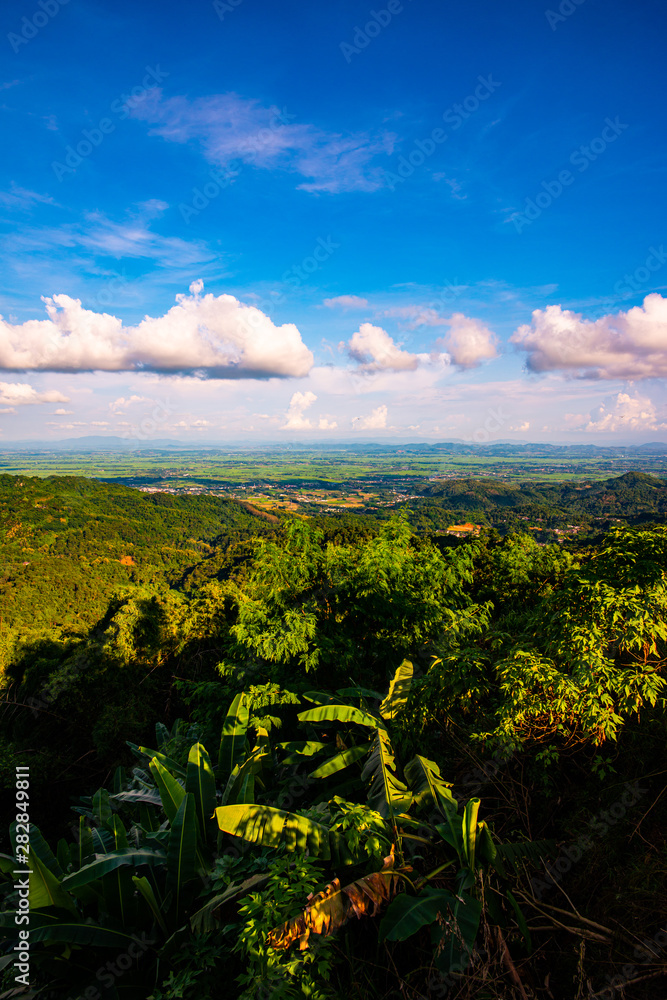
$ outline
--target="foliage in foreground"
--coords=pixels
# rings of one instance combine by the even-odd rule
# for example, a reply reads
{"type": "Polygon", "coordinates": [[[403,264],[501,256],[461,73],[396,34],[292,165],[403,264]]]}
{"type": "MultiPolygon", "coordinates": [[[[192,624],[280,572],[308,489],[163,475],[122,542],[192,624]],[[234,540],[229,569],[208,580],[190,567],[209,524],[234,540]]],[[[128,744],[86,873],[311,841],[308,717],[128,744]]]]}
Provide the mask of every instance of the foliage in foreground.
{"type": "MultiPolygon", "coordinates": [[[[528,955],[551,918],[583,941],[612,948],[613,932],[583,911],[535,899],[531,876],[560,856],[547,837],[575,840],[594,807],[565,780],[570,767],[580,780],[617,785],[616,770],[638,762],[651,775],[664,740],[664,664],[667,653],[666,529],[612,531],[601,544],[575,552],[537,544],[529,536],[484,537],[453,549],[414,535],[400,518],[360,541],[332,541],[306,522],[294,521],[198,590],[118,600],[86,639],[24,651],[11,666],[6,712],[7,752],[28,763],[62,814],[66,804],[56,782],[69,762],[96,752],[99,770],[115,774],[79,805],[74,842],[32,829],[31,930],[40,995],[75,999],[91,987],[108,999],[214,997],[222,975],[238,997],[341,996],[353,989],[368,997],[454,989],[453,971],[497,977],[497,996],[524,995],[528,955]],[[481,780],[486,794],[458,796],[450,781],[462,752],[496,762],[481,780]],[[173,720],[177,710],[190,721],[156,725],[155,749],[142,746],[148,720],[173,720]],[[37,720],[20,709],[35,699],[37,720]],[[123,976],[108,971],[120,955],[123,976]],[[129,769],[124,740],[137,760],[129,769]]],[[[15,897],[8,877],[2,921],[11,951],[15,897]]],[[[91,770],[79,779],[78,793],[95,790],[91,770]]],[[[643,879],[630,869],[615,879],[643,879]]]]}

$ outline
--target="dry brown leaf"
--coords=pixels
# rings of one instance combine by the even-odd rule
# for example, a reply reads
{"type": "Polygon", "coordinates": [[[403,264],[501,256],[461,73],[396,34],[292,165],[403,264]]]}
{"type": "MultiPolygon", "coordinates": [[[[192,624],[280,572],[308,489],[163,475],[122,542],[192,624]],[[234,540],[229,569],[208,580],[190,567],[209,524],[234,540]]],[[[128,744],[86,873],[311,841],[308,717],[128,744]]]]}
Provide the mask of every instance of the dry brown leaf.
{"type": "Polygon", "coordinates": [[[413,870],[409,867],[394,869],[394,849],[392,845],[391,854],[385,858],[382,870],[357,880],[342,888],[338,877],[317,895],[308,897],[308,904],[302,913],[269,933],[267,940],[269,946],[278,950],[288,949],[298,938],[300,950],[307,950],[311,932],[325,937],[339,930],[353,915],[360,919],[365,916],[374,916],[401,888],[401,875],[413,870]]]}

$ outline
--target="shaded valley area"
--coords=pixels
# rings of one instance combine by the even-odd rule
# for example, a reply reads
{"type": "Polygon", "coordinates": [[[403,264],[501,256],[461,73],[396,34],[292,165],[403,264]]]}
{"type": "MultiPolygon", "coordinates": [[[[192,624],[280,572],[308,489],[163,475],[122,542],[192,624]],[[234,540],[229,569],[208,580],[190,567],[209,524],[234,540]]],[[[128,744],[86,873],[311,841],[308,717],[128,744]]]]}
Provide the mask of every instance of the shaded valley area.
{"type": "Polygon", "coordinates": [[[394,447],[185,453],[168,446],[134,451],[5,450],[0,477],[0,767],[3,842],[0,864],[1,996],[110,1000],[331,997],[556,1000],[617,995],[639,1000],[663,995],[667,974],[667,934],[644,931],[667,922],[667,838],[665,667],[667,660],[667,466],[661,449],[394,447]],[[28,860],[31,992],[15,992],[13,960],[23,905],[13,874],[17,860],[28,860]]]}

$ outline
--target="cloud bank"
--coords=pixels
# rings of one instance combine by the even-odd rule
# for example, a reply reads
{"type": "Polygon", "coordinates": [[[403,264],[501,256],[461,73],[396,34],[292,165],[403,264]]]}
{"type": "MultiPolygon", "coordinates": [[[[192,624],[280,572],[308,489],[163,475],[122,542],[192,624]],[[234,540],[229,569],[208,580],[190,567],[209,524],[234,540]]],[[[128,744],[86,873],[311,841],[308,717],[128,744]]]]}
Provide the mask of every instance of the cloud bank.
{"type": "Polygon", "coordinates": [[[147,317],[135,327],[124,327],[120,319],[105,313],[97,313],[83,308],[80,300],[62,294],[44,299],[48,320],[30,320],[18,325],[10,324],[0,317],[0,370],[77,372],[86,371],[147,371],[223,379],[241,378],[302,377],[309,373],[314,359],[294,324],[275,325],[259,308],[242,304],[232,295],[200,295],[204,283],[197,281],[190,285],[190,295],[176,295],[176,304],[162,318],[147,317]]]}
{"type": "Polygon", "coordinates": [[[614,433],[621,432],[654,432],[667,430],[667,423],[660,420],[656,406],[649,397],[620,392],[610,404],[603,402],[591,412],[588,418],[569,416],[568,423],[576,429],[588,432],[614,433]]]}
{"type": "Polygon", "coordinates": [[[45,392],[39,392],[27,383],[16,383],[0,382],[0,404],[11,407],[49,403],[66,403],[70,401],[68,397],[56,390],[49,390],[45,392]]]}
{"type": "Polygon", "coordinates": [[[531,324],[519,327],[509,340],[527,353],[527,367],[534,372],[559,371],[568,372],[578,377],[605,379],[619,378],[638,379],[667,376],[667,300],[656,292],[645,297],[643,306],[635,306],[627,311],[603,316],[596,320],[584,320],[582,315],[555,305],[533,311],[531,324]]]}

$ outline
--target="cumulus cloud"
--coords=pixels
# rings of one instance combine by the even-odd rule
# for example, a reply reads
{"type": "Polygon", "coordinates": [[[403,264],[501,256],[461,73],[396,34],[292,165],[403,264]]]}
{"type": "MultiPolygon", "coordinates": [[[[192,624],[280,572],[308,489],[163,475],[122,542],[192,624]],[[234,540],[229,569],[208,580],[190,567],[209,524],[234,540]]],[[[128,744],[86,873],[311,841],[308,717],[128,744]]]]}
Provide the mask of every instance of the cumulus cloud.
{"type": "Polygon", "coordinates": [[[287,411],[285,424],[280,428],[284,430],[298,430],[309,429],[313,426],[310,420],[304,416],[305,411],[317,400],[317,396],[311,391],[304,392],[295,392],[292,397],[287,411]]]}
{"type": "Polygon", "coordinates": [[[469,369],[478,366],[482,361],[492,359],[498,356],[498,339],[495,334],[478,319],[468,317],[461,313],[455,313],[446,321],[450,328],[448,333],[436,343],[447,351],[453,364],[463,369],[469,369]]]}
{"type": "Polygon", "coordinates": [[[510,339],[521,350],[527,352],[527,367],[534,372],[564,371],[583,378],[619,378],[639,379],[667,375],[667,299],[656,292],[645,297],[643,306],[635,306],[627,311],[603,316],[595,320],[585,320],[582,315],[555,305],[533,312],[531,324],[520,326],[510,339]]]}
{"type": "Polygon", "coordinates": [[[354,428],[358,430],[383,429],[387,426],[388,407],[383,404],[373,410],[370,415],[363,417],[361,416],[353,418],[352,423],[354,428]]]}
{"type": "Polygon", "coordinates": [[[384,371],[398,371],[415,370],[419,363],[419,356],[402,350],[394,342],[390,335],[383,328],[364,322],[348,343],[348,350],[350,355],[354,360],[358,361],[364,370],[369,372],[384,371]]]}
{"type": "Polygon", "coordinates": [[[144,396],[134,394],[126,398],[124,397],[120,397],[109,403],[109,408],[115,413],[122,413],[126,410],[128,406],[141,402],[147,401],[144,396]]]}
{"type": "Polygon", "coordinates": [[[667,430],[667,422],[660,422],[656,406],[649,397],[636,395],[632,396],[621,391],[609,405],[603,403],[591,412],[588,418],[583,418],[576,415],[568,415],[568,423],[576,429],[588,432],[607,432],[640,431],[650,432],[667,430]]]}
{"type": "Polygon", "coordinates": [[[342,295],[335,297],[325,299],[323,303],[327,308],[340,308],[345,310],[354,309],[364,309],[369,307],[369,301],[365,298],[353,295],[342,295]]]}
{"type": "Polygon", "coordinates": [[[383,316],[398,319],[402,327],[412,329],[419,327],[449,327],[449,332],[436,341],[429,359],[420,355],[412,355],[419,360],[429,361],[443,360],[443,351],[446,356],[445,360],[463,369],[475,368],[484,361],[498,356],[498,337],[481,320],[456,313],[449,316],[443,316],[433,307],[414,304],[402,306],[397,306],[384,310],[383,316]]]}
{"type": "Polygon", "coordinates": [[[377,155],[392,153],[396,138],[395,134],[360,132],[346,135],[326,132],[311,124],[295,122],[293,114],[273,106],[263,106],[258,100],[244,98],[232,92],[188,100],[185,96],[165,98],[156,87],[131,111],[132,116],[150,123],[150,133],[162,136],[165,140],[179,143],[198,142],[208,160],[224,167],[236,160],[230,175],[238,174],[246,162],[257,168],[290,170],[306,178],[297,186],[305,191],[334,193],[355,190],[373,191],[386,185],[384,171],[373,162],[377,155]]]}
{"type": "Polygon", "coordinates": [[[94,371],[151,371],[159,373],[187,374],[217,379],[284,377],[303,377],[310,371],[314,359],[294,324],[275,325],[259,308],[243,304],[231,295],[200,295],[202,283],[198,281],[190,286],[191,295],[176,295],[176,304],[161,318],[146,317],[136,326],[124,327],[122,321],[114,316],[83,309],[81,301],[62,294],[44,299],[49,320],[29,320],[17,326],[0,319],[0,368],[5,370],[94,371]]]}
{"type": "Polygon", "coordinates": [[[16,383],[0,382],[0,404],[12,407],[26,405],[33,405],[47,403],[66,403],[70,401],[68,397],[55,390],[49,390],[45,392],[39,392],[27,383],[16,383]]]}

